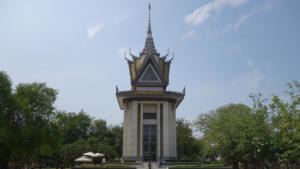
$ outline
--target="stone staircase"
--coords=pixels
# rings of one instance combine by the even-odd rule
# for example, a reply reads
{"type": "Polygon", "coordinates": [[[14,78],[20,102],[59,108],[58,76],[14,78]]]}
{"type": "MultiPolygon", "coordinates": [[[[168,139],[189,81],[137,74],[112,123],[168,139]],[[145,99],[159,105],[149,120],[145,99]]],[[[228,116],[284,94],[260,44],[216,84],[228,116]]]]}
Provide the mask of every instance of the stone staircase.
{"type": "MultiPolygon", "coordinates": [[[[152,162],[151,165],[151,169],[169,169],[165,166],[159,167],[159,163],[157,162],[152,162]]],[[[138,169],[149,169],[148,164],[150,163],[147,162],[143,162],[145,163],[141,163],[143,164],[136,167],[138,169]]]]}

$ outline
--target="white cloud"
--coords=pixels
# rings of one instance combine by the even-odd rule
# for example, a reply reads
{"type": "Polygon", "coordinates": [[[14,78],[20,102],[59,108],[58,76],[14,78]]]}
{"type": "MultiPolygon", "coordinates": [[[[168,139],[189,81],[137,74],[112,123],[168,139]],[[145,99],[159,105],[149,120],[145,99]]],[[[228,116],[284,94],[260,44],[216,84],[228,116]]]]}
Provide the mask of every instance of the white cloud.
{"type": "Polygon", "coordinates": [[[231,31],[229,30],[237,31],[242,24],[249,19],[252,15],[252,13],[250,13],[248,14],[240,15],[240,16],[235,23],[227,25],[227,26],[224,31],[224,32],[231,31]]]}
{"type": "Polygon", "coordinates": [[[247,64],[249,68],[252,68],[253,66],[253,61],[252,60],[248,60],[247,64]]]}
{"type": "Polygon", "coordinates": [[[91,39],[99,32],[102,30],[103,30],[103,25],[102,24],[98,24],[98,25],[91,27],[87,29],[88,38],[91,39]]]}
{"type": "Polygon", "coordinates": [[[182,40],[187,39],[195,39],[196,37],[196,32],[193,30],[190,31],[184,34],[180,37],[182,40]]]}
{"type": "Polygon", "coordinates": [[[187,15],[184,19],[186,23],[190,23],[194,25],[198,25],[202,23],[210,17],[212,12],[216,12],[220,10],[226,6],[234,7],[234,8],[244,4],[248,2],[248,0],[214,0],[214,1],[202,6],[194,11],[192,14],[187,15]]]}
{"type": "Polygon", "coordinates": [[[268,12],[273,9],[279,6],[283,1],[284,0],[271,0],[273,1],[269,0],[271,1],[264,3],[262,7],[262,11],[267,12],[268,12]]]}
{"type": "Polygon", "coordinates": [[[268,12],[273,9],[279,6],[281,2],[281,0],[276,0],[269,2],[265,3],[258,9],[253,10],[247,14],[240,15],[236,22],[227,25],[227,27],[222,31],[224,32],[233,31],[237,31],[243,23],[244,23],[253,16],[256,15],[257,15],[262,12],[268,12]]]}
{"type": "Polygon", "coordinates": [[[253,71],[249,73],[243,74],[238,78],[233,81],[233,85],[235,86],[239,86],[246,90],[250,92],[254,92],[258,90],[260,86],[261,83],[265,78],[264,74],[259,70],[258,69],[254,69],[253,71]]]}
{"type": "Polygon", "coordinates": [[[172,29],[176,29],[180,26],[177,24],[175,25],[174,26],[173,24],[172,29]]]}
{"type": "Polygon", "coordinates": [[[239,43],[234,43],[232,44],[228,47],[230,51],[237,52],[241,52],[242,50],[242,48],[239,43]]]}

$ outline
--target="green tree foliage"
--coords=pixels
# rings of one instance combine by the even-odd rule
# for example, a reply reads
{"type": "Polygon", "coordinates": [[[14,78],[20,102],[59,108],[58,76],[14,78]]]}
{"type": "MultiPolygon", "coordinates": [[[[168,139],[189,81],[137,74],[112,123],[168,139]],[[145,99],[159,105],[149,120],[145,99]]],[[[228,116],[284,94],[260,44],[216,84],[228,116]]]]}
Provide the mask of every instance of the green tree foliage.
{"type": "Polygon", "coordinates": [[[118,157],[121,157],[122,155],[123,136],[123,130],[122,126],[121,126],[115,125],[117,126],[110,126],[107,131],[108,146],[109,144],[117,153],[118,157]]]}
{"type": "Polygon", "coordinates": [[[63,134],[63,144],[66,144],[75,142],[77,140],[82,139],[86,139],[88,138],[90,129],[92,124],[92,120],[90,116],[88,115],[83,111],[82,111],[77,114],[75,113],[68,113],[62,112],[58,113],[57,118],[57,122],[63,134]]]}
{"type": "Polygon", "coordinates": [[[300,160],[299,162],[300,156],[300,85],[296,80],[292,83],[288,83],[289,91],[287,91],[289,97],[289,101],[285,101],[281,99],[277,96],[273,96],[272,101],[270,105],[271,114],[272,118],[272,123],[271,123],[273,131],[273,150],[275,153],[275,157],[279,160],[278,164],[285,164],[286,168],[290,168],[290,166],[300,166],[300,160]]]}
{"type": "Polygon", "coordinates": [[[13,119],[14,119],[15,105],[12,95],[12,84],[10,79],[6,73],[4,72],[0,72],[0,148],[0,168],[8,168],[8,164],[11,152],[12,147],[14,146],[13,142],[15,135],[15,131],[17,127],[18,127],[13,119]]]}
{"type": "Polygon", "coordinates": [[[106,158],[115,158],[117,155],[116,151],[111,147],[111,146],[100,143],[97,138],[91,137],[88,140],[80,139],[72,143],[68,144],[65,145],[62,150],[62,154],[63,162],[62,162],[64,166],[70,166],[74,164],[74,160],[79,157],[83,155],[83,153],[90,152],[99,152],[104,153],[106,158]]]}
{"type": "Polygon", "coordinates": [[[106,141],[108,129],[107,126],[106,121],[101,119],[97,119],[99,120],[94,120],[91,127],[90,136],[92,136],[98,139],[99,142],[103,143],[107,143],[108,141],[107,139],[106,141]]]}
{"type": "MultiPolygon", "coordinates": [[[[20,84],[16,87],[16,91],[15,96],[17,103],[20,107],[20,109],[18,113],[19,115],[23,114],[23,118],[25,127],[23,131],[27,135],[23,135],[23,139],[31,141],[25,142],[25,147],[32,151],[27,151],[31,153],[25,155],[32,155],[40,153],[40,148],[44,145],[44,143],[48,142],[48,138],[51,137],[51,127],[54,127],[51,125],[54,121],[54,108],[53,104],[56,99],[57,92],[53,89],[47,87],[45,83],[34,83],[30,84],[20,84]]],[[[20,154],[20,152],[17,152],[16,155],[20,154]]]]}
{"type": "Polygon", "coordinates": [[[214,148],[223,160],[228,164],[232,164],[234,168],[239,168],[238,163],[242,163],[247,168],[248,164],[262,169],[266,163],[285,168],[297,168],[300,164],[299,158],[300,158],[300,93],[300,85],[297,81],[292,83],[287,83],[290,89],[287,93],[289,94],[289,98],[284,100],[274,94],[271,100],[263,99],[261,94],[249,96],[253,99],[253,104],[251,108],[245,105],[239,104],[232,104],[221,107],[207,114],[200,115],[196,123],[196,125],[200,131],[204,134],[202,139],[207,141],[205,148],[214,148]]]}
{"type": "Polygon", "coordinates": [[[216,146],[219,150],[222,158],[227,162],[231,164],[236,168],[238,163],[242,161],[242,157],[244,156],[244,152],[246,152],[247,147],[241,144],[241,140],[247,137],[248,124],[251,119],[250,114],[250,108],[245,105],[239,104],[231,104],[226,106],[218,108],[216,111],[214,111],[209,114],[201,115],[197,124],[200,129],[204,134],[210,141],[211,146],[216,146]]]}
{"type": "Polygon", "coordinates": [[[197,160],[200,152],[202,148],[202,144],[200,140],[196,139],[192,134],[193,134],[192,125],[191,123],[183,119],[178,119],[176,122],[176,128],[177,150],[178,158],[184,160],[197,160]]]}
{"type": "Polygon", "coordinates": [[[0,164],[2,168],[8,168],[9,161],[14,161],[15,168],[22,167],[18,165],[32,160],[55,148],[57,144],[52,137],[53,132],[51,130],[55,128],[54,121],[54,109],[53,104],[56,98],[57,92],[53,89],[48,87],[43,83],[21,84],[17,85],[15,92],[12,92],[11,83],[8,76],[4,72],[0,72],[0,100],[1,104],[0,108],[1,128],[0,132],[1,156],[0,164]]]}
{"type": "Polygon", "coordinates": [[[30,165],[33,161],[40,167],[45,167],[50,165],[55,167],[68,166],[73,163],[74,159],[82,155],[82,153],[89,151],[105,153],[107,158],[121,157],[122,143],[122,127],[118,126],[113,126],[107,127],[106,122],[101,119],[95,120],[82,111],[78,113],[68,113],[55,110],[54,103],[56,99],[57,91],[49,87],[44,83],[34,83],[18,84],[13,91],[12,84],[8,75],[4,72],[0,72],[0,163],[0,168],[9,168],[9,162],[12,168],[22,168],[24,164],[30,165]]]}
{"type": "MultiPolygon", "coordinates": [[[[92,118],[86,113],[82,111],[78,113],[69,113],[62,111],[57,111],[54,106],[57,94],[56,90],[48,87],[45,83],[33,83],[19,84],[12,88],[12,83],[8,75],[4,72],[0,72],[0,168],[6,169],[10,167],[18,169],[33,162],[40,167],[69,167],[73,165],[76,158],[88,151],[105,153],[106,158],[112,158],[121,157],[123,134],[122,126],[107,126],[106,120],[92,118]]],[[[200,139],[193,136],[193,125],[189,122],[182,119],[177,120],[176,124],[178,157],[182,160],[190,160],[208,163],[224,162],[225,165],[233,165],[234,169],[239,168],[239,163],[247,168],[248,164],[260,169],[264,168],[264,163],[272,164],[273,168],[282,168],[295,169],[300,167],[300,84],[296,81],[288,84],[289,89],[287,93],[290,97],[283,99],[275,95],[269,100],[263,99],[261,94],[250,96],[254,102],[251,107],[241,104],[228,104],[206,114],[200,115],[195,124],[196,128],[203,133],[200,139]]]]}

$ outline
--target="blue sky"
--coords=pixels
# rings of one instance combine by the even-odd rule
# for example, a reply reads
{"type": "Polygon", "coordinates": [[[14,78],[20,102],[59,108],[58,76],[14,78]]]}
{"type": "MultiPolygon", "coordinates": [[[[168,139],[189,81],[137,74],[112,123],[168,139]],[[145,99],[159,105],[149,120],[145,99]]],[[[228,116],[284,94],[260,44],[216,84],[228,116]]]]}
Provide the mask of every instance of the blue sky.
{"type": "MultiPolygon", "coordinates": [[[[276,94],[283,98],[287,97],[281,92],[286,90],[286,83],[295,80],[300,81],[300,35],[300,0],[188,0],[177,1],[171,0],[152,0],[151,5],[152,31],[156,47],[161,54],[165,54],[168,48],[175,54],[170,71],[170,84],[167,90],[181,91],[186,87],[186,97],[177,110],[177,118],[183,117],[189,120],[195,120],[200,113],[207,112],[228,103],[238,103],[251,104],[248,94],[260,92],[266,97],[276,94]]],[[[124,52],[131,48],[133,53],[138,54],[144,46],[147,28],[148,1],[135,0],[121,1],[109,0],[105,1],[87,0],[82,1],[38,0],[17,1],[13,0],[0,0],[0,71],[7,71],[15,85],[19,83],[46,82],[48,86],[57,89],[59,93],[56,105],[57,109],[72,112],[78,112],[82,109],[93,117],[106,119],[109,124],[121,124],[123,117],[123,113],[119,108],[115,95],[115,87],[117,84],[120,90],[130,90],[130,83],[128,66],[124,58],[124,52]]]]}

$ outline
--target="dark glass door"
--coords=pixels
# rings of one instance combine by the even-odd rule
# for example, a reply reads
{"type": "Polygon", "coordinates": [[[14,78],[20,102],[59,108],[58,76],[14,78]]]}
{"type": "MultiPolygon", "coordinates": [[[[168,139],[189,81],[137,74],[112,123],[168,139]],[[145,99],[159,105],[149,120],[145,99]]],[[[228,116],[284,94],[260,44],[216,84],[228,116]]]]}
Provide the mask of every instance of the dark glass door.
{"type": "Polygon", "coordinates": [[[143,160],[146,161],[156,161],[157,145],[157,126],[155,125],[143,125],[143,160]]]}

